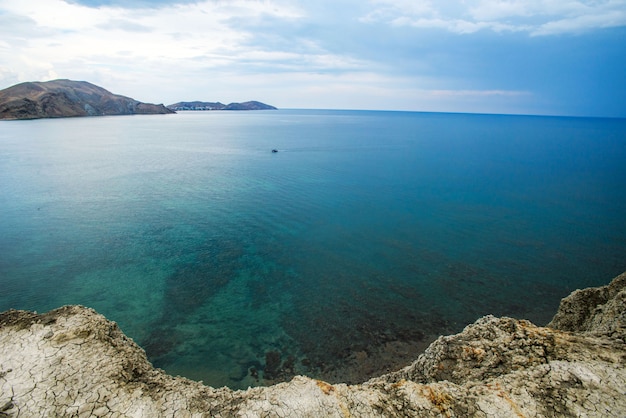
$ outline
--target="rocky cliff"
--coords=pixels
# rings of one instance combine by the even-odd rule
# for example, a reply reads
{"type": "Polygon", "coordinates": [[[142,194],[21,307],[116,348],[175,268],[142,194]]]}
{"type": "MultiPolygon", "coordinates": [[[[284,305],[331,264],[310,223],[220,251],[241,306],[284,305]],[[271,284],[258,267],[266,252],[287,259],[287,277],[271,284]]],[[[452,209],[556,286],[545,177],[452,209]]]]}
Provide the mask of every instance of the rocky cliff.
{"type": "Polygon", "coordinates": [[[88,116],[147,114],[165,114],[174,112],[161,105],[143,103],[131,98],[114,94],[100,87],[84,81],[59,80],[44,82],[28,82],[19,84],[0,91],[0,119],[27,119],[88,116]]]}
{"type": "Polygon", "coordinates": [[[578,291],[563,300],[558,312],[548,327],[538,327],[527,321],[508,318],[483,317],[456,335],[440,337],[412,364],[403,369],[357,385],[332,384],[304,377],[297,377],[288,382],[269,387],[235,391],[224,388],[216,389],[183,378],[170,376],[150,365],[142,349],[122,333],[115,324],[87,307],[68,306],[41,315],[24,311],[9,311],[0,315],[0,416],[21,417],[60,416],[154,417],[163,416],[190,417],[270,416],[277,417],[420,416],[447,417],[626,416],[626,273],[616,277],[609,286],[578,291]]]}

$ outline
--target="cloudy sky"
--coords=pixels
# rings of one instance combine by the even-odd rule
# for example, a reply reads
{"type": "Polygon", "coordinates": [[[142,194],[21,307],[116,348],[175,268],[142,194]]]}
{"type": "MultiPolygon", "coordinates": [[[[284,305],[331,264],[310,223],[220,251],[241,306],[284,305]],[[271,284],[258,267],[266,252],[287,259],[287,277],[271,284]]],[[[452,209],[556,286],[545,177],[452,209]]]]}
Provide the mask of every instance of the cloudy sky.
{"type": "Polygon", "coordinates": [[[181,100],[234,101],[258,100],[283,108],[371,109],[601,116],[626,117],[626,0],[315,0],[157,0],[0,0],[0,89],[25,81],[42,81],[59,78],[90,81],[113,92],[149,102],[170,104],[181,100]]]}

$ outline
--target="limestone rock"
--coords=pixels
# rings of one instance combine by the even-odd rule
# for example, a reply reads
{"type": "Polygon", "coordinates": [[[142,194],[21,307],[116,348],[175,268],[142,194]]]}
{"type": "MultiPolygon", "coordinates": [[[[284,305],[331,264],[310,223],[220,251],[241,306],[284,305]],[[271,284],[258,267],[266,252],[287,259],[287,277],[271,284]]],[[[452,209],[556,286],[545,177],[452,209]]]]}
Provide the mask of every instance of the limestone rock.
{"type": "Polygon", "coordinates": [[[564,300],[550,327],[538,327],[527,321],[489,316],[480,319],[458,334],[439,338],[412,364],[401,370],[368,381],[359,385],[331,384],[301,376],[275,386],[236,391],[225,388],[211,388],[184,378],[170,376],[150,365],[143,350],[121,332],[117,325],[90,309],[79,306],[66,306],[42,315],[24,311],[8,311],[0,315],[0,417],[39,417],[43,416],[154,417],[164,416],[187,417],[348,417],[413,416],[436,417],[510,417],[559,416],[622,417],[626,415],[626,347],[624,340],[626,282],[624,273],[607,286],[575,292],[564,300]]]}
{"type": "Polygon", "coordinates": [[[607,286],[577,290],[562,300],[558,311],[548,326],[560,330],[576,332],[576,331],[589,332],[612,336],[624,340],[626,336],[626,295],[623,290],[626,286],[626,272],[617,277],[607,286]]]}

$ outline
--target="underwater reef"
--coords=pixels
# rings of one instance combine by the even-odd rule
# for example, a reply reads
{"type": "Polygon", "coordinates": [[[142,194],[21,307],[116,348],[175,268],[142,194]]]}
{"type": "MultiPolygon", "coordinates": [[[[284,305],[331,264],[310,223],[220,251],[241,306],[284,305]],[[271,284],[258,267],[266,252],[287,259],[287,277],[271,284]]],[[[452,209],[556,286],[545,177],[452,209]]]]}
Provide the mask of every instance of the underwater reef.
{"type": "Polygon", "coordinates": [[[70,416],[77,417],[152,417],[165,416],[188,417],[287,417],[408,416],[440,417],[527,417],[572,416],[623,417],[626,413],[626,276],[624,272],[607,286],[578,290],[562,300],[558,311],[547,327],[539,327],[528,321],[488,316],[479,319],[456,335],[438,337],[413,363],[402,369],[355,385],[331,384],[302,376],[272,386],[236,391],[226,388],[213,388],[185,378],[171,376],[151,365],[142,349],[120,331],[117,325],[91,309],[80,306],[67,306],[42,314],[13,310],[0,314],[0,417],[70,416]]]}

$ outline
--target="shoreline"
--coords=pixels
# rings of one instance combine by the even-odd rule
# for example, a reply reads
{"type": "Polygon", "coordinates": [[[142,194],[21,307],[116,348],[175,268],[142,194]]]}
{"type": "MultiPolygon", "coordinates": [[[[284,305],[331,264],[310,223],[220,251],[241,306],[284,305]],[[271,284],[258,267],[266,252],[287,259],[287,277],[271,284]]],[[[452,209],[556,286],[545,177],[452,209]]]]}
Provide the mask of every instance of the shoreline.
{"type": "Polygon", "coordinates": [[[32,312],[11,310],[0,314],[0,404],[3,416],[87,416],[130,417],[175,415],[189,417],[218,416],[343,416],[351,414],[361,416],[550,416],[554,415],[621,416],[626,412],[626,399],[622,396],[626,389],[626,276],[625,272],[606,286],[575,291],[561,302],[559,309],[548,327],[538,327],[528,321],[488,316],[479,319],[458,334],[439,337],[411,365],[356,385],[334,384],[301,376],[273,386],[234,391],[227,388],[213,388],[184,378],[171,376],[151,365],[142,349],[120,331],[117,325],[91,309],[80,306],[67,306],[39,315],[32,312]]]}

